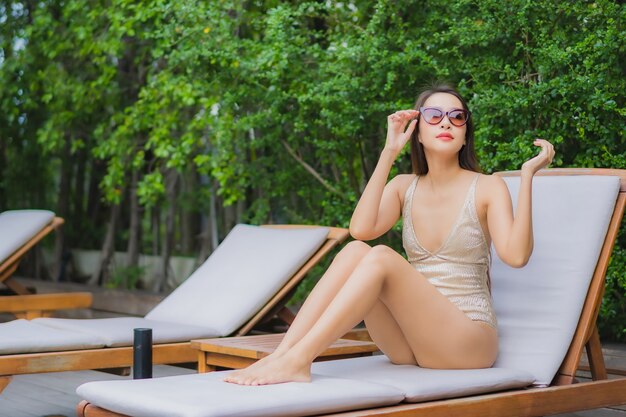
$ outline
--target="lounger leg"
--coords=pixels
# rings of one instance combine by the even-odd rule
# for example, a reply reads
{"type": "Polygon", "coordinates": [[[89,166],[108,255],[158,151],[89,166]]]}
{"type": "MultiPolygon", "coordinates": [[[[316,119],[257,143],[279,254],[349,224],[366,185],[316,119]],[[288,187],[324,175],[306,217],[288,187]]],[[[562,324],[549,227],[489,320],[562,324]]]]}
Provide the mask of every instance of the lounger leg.
{"type": "Polygon", "coordinates": [[[12,278],[8,278],[3,281],[3,282],[8,288],[12,290],[15,294],[20,295],[25,295],[32,294],[28,289],[17,282],[12,278]]]}
{"type": "Polygon", "coordinates": [[[76,408],[76,415],[79,417],[128,417],[128,416],[120,414],[97,407],[93,405],[86,401],[81,401],[76,408]]]}
{"type": "Polygon", "coordinates": [[[284,307],[277,313],[277,317],[281,320],[288,325],[291,325],[295,319],[295,315],[286,307],[284,307]]]}
{"type": "Polygon", "coordinates": [[[591,336],[586,344],[586,350],[593,380],[600,380],[607,379],[608,377],[605,365],[597,326],[594,326],[591,336]]]}
{"type": "Polygon", "coordinates": [[[199,360],[197,367],[198,374],[199,373],[206,373],[213,372],[217,370],[217,367],[213,365],[209,365],[206,363],[206,359],[202,359],[204,360],[199,360]]]}
{"type": "Polygon", "coordinates": [[[18,319],[22,319],[31,320],[37,318],[48,317],[51,315],[46,315],[43,311],[39,310],[29,310],[29,311],[22,313],[13,313],[14,316],[18,319]]]}
{"type": "Polygon", "coordinates": [[[198,351],[198,360],[197,369],[198,373],[204,373],[212,371],[208,369],[206,362],[206,352],[202,351],[198,351]]]}
{"type": "Polygon", "coordinates": [[[4,389],[10,382],[12,377],[10,376],[3,376],[5,377],[0,377],[0,394],[4,389]]]}
{"type": "Polygon", "coordinates": [[[119,367],[105,368],[98,369],[98,371],[114,375],[123,376],[129,376],[131,373],[131,367],[127,366],[123,367],[119,367]]]}
{"type": "Polygon", "coordinates": [[[85,415],[85,409],[89,403],[85,400],[82,400],[76,407],[76,413],[77,417],[84,417],[85,415]]]}
{"type": "Polygon", "coordinates": [[[0,282],[3,282],[11,277],[16,270],[19,263],[20,262],[16,262],[6,267],[6,269],[1,273],[0,274],[0,282]]]}

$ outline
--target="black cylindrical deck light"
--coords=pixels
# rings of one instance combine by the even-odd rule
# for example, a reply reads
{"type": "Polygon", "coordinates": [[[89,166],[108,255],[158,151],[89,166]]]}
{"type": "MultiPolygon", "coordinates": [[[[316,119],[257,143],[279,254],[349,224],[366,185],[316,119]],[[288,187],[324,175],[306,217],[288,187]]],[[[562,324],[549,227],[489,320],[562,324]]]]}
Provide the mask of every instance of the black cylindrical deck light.
{"type": "Polygon", "coordinates": [[[141,379],[152,378],[152,328],[135,328],[134,331],[133,358],[133,379],[141,379]]]}

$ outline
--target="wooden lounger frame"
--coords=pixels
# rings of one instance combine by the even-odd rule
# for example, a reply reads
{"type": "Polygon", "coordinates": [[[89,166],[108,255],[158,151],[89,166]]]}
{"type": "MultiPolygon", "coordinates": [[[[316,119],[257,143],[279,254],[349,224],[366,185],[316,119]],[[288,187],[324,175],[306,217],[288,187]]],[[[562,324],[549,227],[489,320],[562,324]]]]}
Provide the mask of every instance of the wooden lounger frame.
{"type": "Polygon", "coordinates": [[[87,308],[91,306],[92,300],[92,294],[85,292],[62,293],[52,294],[34,294],[12,277],[24,256],[37,244],[53,231],[59,228],[65,221],[59,217],[54,217],[51,221],[28,241],[0,264],[0,282],[17,295],[0,296],[0,312],[12,313],[17,318],[31,319],[50,316],[53,311],[65,309],[87,308]]]}
{"type": "Polygon", "coordinates": [[[65,221],[59,217],[54,217],[49,224],[42,229],[27,242],[1,263],[0,264],[0,283],[4,284],[16,294],[21,295],[32,294],[29,290],[17,282],[11,277],[18,267],[20,262],[27,252],[31,249],[45,237],[53,231],[60,227],[65,221]]]}
{"type": "MultiPolygon", "coordinates": [[[[332,414],[332,416],[352,417],[361,416],[384,416],[405,417],[414,416],[443,417],[459,415],[465,417],[528,417],[541,416],[626,404],[626,378],[608,379],[596,325],[601,300],[604,292],[605,276],[609,261],[626,206],[626,170],[602,169],[552,169],[540,171],[537,175],[596,175],[617,176],[621,178],[621,187],[610,223],[573,340],[559,370],[550,387],[542,388],[529,388],[454,399],[412,404],[402,404],[394,406],[332,414]],[[586,346],[593,382],[577,383],[575,376],[583,350],[586,346]]],[[[125,417],[122,415],[94,406],[83,400],[77,407],[77,415],[83,417],[125,417]]],[[[498,173],[503,176],[519,176],[519,171],[498,173]]]]}
{"type": "MultiPolygon", "coordinates": [[[[34,353],[0,355],[0,393],[9,382],[12,375],[52,372],[127,367],[131,366],[133,358],[132,346],[122,347],[34,353]]],[[[284,307],[291,293],[306,275],[320,260],[341,243],[347,239],[349,232],[346,228],[329,227],[329,232],[325,242],[270,300],[264,307],[233,334],[235,336],[245,335],[263,320],[272,316],[278,311],[279,316],[289,319],[290,315],[280,312],[284,307]]],[[[157,344],[153,345],[153,364],[166,364],[189,363],[197,361],[198,352],[190,347],[189,341],[177,343],[157,344]]],[[[315,226],[281,225],[267,225],[263,227],[284,228],[316,227],[315,226]]]]}

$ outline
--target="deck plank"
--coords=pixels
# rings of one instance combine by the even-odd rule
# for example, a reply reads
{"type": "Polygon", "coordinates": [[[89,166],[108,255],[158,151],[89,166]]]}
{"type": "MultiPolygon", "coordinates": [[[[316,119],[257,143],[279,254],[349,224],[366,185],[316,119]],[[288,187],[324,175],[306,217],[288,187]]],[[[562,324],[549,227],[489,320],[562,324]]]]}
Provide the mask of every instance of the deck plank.
{"type": "MultiPolygon", "coordinates": [[[[71,417],[75,416],[75,407],[81,399],[75,392],[76,388],[81,384],[92,381],[130,379],[130,377],[119,376],[96,371],[78,371],[74,372],[64,372],[15,376],[12,381],[0,396],[0,417],[29,417],[62,416],[71,417]]],[[[157,377],[195,373],[194,370],[170,366],[154,366],[153,375],[157,377]]]]}

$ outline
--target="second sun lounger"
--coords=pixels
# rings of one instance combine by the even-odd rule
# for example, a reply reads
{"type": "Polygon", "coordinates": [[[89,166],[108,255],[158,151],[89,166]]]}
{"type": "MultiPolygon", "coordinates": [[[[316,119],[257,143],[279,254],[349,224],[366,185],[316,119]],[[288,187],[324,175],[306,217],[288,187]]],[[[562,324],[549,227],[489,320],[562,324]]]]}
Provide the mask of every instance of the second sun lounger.
{"type": "Polygon", "coordinates": [[[237,225],[214,253],[187,280],[143,318],[131,317],[74,320],[45,318],[32,320],[19,320],[0,324],[0,381],[16,374],[122,367],[132,365],[132,345],[133,327],[148,327],[153,329],[154,351],[153,358],[155,363],[174,363],[195,362],[198,354],[188,346],[190,339],[245,334],[263,319],[273,315],[304,276],[326,254],[347,237],[347,229],[303,226],[278,226],[266,227],[237,225]]]}

